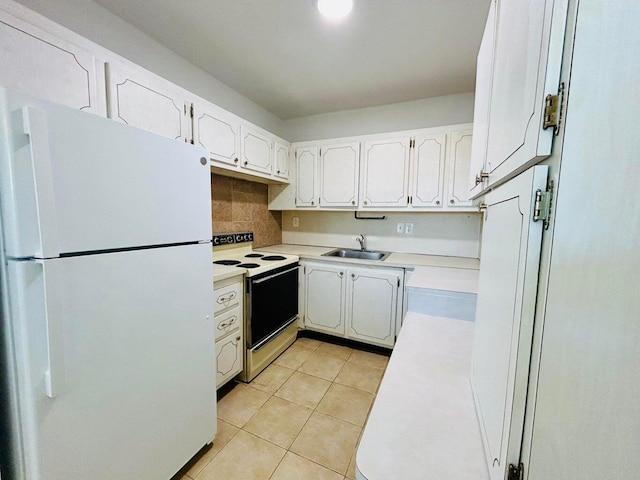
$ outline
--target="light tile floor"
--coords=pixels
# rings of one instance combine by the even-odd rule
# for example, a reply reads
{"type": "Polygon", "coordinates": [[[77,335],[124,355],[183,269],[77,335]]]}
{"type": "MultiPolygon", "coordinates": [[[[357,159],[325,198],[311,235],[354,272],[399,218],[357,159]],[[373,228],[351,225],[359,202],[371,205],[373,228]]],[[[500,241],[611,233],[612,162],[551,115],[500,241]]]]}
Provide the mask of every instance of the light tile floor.
{"type": "Polygon", "coordinates": [[[300,338],[250,384],[237,383],[218,403],[218,432],[212,449],[207,452],[187,471],[181,480],[342,480],[355,478],[355,451],[389,358],[388,357],[308,338],[300,338]]]}

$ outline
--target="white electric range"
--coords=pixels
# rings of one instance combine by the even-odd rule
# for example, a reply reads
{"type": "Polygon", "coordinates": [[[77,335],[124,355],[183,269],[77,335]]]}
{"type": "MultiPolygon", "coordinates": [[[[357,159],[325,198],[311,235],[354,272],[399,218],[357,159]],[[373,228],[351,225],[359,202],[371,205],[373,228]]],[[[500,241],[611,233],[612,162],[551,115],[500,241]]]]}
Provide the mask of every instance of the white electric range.
{"type": "Polygon", "coordinates": [[[214,235],[212,240],[214,263],[245,269],[245,322],[244,326],[245,340],[245,359],[244,370],[239,379],[248,383],[294,342],[297,336],[298,302],[298,257],[294,255],[277,255],[254,252],[252,248],[253,232],[238,233],[214,235]]]}

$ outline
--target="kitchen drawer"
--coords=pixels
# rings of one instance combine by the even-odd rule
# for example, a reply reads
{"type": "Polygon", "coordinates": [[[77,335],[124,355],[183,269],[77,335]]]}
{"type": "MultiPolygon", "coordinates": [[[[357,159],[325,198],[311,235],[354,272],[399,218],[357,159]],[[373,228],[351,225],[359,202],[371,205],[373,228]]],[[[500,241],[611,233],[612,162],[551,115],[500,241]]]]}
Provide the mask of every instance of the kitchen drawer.
{"type": "Polygon", "coordinates": [[[243,323],[243,309],[239,306],[237,306],[219,315],[215,316],[215,325],[216,323],[215,338],[217,341],[225,337],[230,333],[241,328],[243,323]]]}
{"type": "Polygon", "coordinates": [[[242,336],[239,328],[236,333],[216,342],[215,347],[217,362],[216,384],[218,388],[237,375],[243,370],[243,359],[242,336]]]}
{"type": "Polygon", "coordinates": [[[239,305],[242,300],[242,294],[243,286],[242,281],[238,283],[234,283],[220,288],[214,288],[214,297],[215,303],[214,312],[215,314],[229,308],[239,305]]]}

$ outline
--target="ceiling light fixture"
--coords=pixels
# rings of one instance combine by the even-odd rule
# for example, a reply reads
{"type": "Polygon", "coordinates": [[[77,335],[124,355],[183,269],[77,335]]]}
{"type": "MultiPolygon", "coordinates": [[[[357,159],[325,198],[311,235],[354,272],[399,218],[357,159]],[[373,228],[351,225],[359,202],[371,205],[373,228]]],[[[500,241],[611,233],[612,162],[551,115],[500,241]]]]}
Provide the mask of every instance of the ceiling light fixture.
{"type": "Polygon", "coordinates": [[[322,15],[330,19],[335,20],[343,18],[351,12],[354,2],[353,0],[317,0],[316,5],[322,15]]]}

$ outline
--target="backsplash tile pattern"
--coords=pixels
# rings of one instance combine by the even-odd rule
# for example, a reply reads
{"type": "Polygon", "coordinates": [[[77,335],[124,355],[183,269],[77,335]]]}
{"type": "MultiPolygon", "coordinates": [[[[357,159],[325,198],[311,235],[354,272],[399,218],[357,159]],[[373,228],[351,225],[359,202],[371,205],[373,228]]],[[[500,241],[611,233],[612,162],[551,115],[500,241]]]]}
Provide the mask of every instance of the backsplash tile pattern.
{"type": "Polygon", "coordinates": [[[211,173],[212,191],[212,224],[214,233],[228,233],[250,231],[254,232],[254,248],[282,243],[282,212],[268,210],[268,185],[218,175],[211,173]]]}

